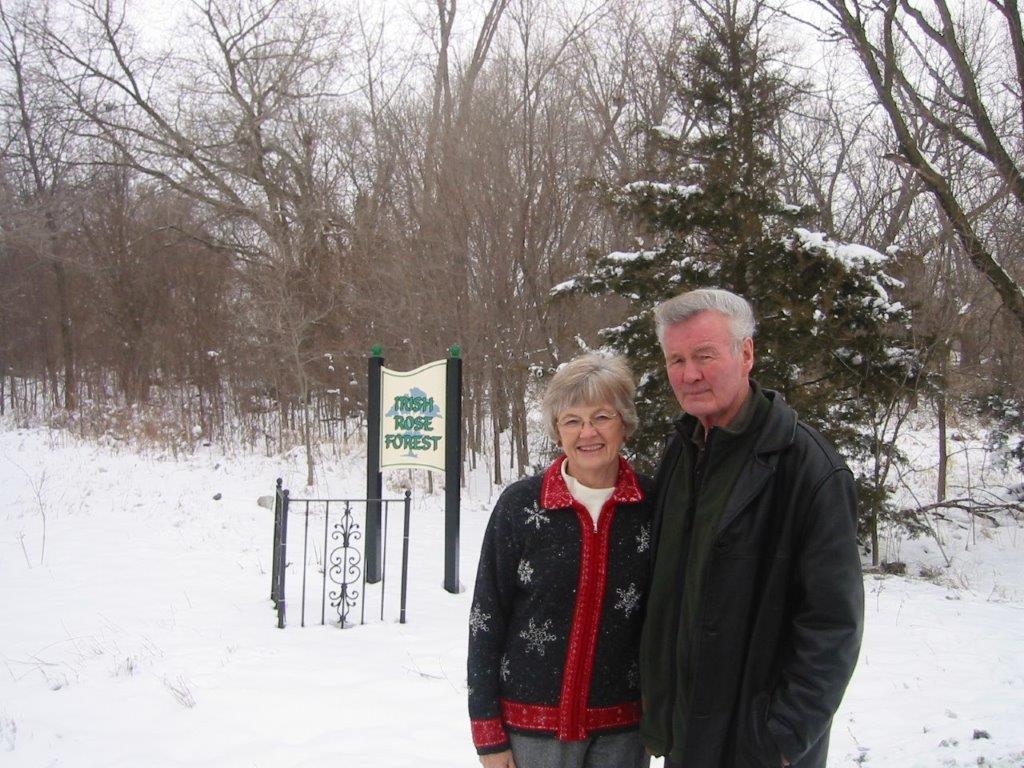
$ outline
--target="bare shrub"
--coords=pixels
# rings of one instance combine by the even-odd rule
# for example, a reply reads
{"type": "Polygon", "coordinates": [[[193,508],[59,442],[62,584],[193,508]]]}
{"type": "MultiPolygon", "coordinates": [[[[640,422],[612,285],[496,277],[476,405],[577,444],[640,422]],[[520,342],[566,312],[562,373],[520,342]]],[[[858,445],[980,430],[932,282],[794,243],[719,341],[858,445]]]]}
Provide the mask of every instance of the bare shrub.
{"type": "Polygon", "coordinates": [[[197,702],[189,684],[180,674],[175,681],[164,678],[163,682],[177,702],[186,708],[190,709],[195,707],[197,702]]]}

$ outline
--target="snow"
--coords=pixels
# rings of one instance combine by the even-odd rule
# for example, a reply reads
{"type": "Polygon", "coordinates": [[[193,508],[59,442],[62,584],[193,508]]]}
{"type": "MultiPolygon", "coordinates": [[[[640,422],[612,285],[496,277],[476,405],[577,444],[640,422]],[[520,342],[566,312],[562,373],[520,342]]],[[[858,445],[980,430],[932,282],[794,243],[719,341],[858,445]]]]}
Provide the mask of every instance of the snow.
{"type": "Polygon", "coordinates": [[[618,251],[609,253],[605,258],[608,262],[620,265],[631,263],[637,261],[652,260],[658,253],[658,251],[652,250],[642,250],[630,252],[618,251]]]}
{"type": "Polygon", "coordinates": [[[554,297],[573,292],[577,289],[577,280],[573,278],[556,285],[550,289],[549,294],[554,297]]]}
{"type": "Polygon", "coordinates": [[[681,139],[682,135],[680,131],[665,124],[660,124],[653,127],[652,130],[664,139],[669,140],[675,140],[677,141],[681,139]]]}
{"type": "MultiPolygon", "coordinates": [[[[343,759],[351,765],[408,765],[413,755],[428,766],[471,766],[477,763],[467,744],[464,671],[468,597],[442,591],[442,498],[417,499],[414,505],[408,624],[398,625],[393,600],[384,623],[343,630],[331,626],[299,628],[297,607],[291,607],[292,626],[279,631],[268,597],[272,514],[256,505],[257,496],[270,492],[279,474],[298,496],[304,474],[299,454],[287,460],[224,456],[209,449],[177,463],[164,457],[114,453],[39,431],[0,432],[0,473],[10,499],[0,511],[0,583],[4,584],[5,606],[0,624],[0,765],[17,766],[312,766],[343,759]]],[[[317,492],[361,496],[365,486],[354,458],[331,467],[317,492]]],[[[464,537],[479,540],[487,510],[467,503],[463,506],[464,537]]],[[[471,580],[475,557],[465,545],[462,581],[471,580]]]]}
{"type": "MultiPolygon", "coordinates": [[[[288,627],[280,631],[268,597],[272,513],[256,504],[280,475],[296,497],[306,495],[301,452],[273,458],[202,447],[186,458],[88,444],[45,429],[20,429],[0,421],[0,477],[6,500],[0,507],[0,581],[5,591],[0,619],[0,765],[10,768],[264,767],[341,765],[477,767],[466,718],[465,661],[471,590],[453,596],[443,589],[443,494],[426,495],[421,477],[414,487],[407,624],[398,624],[394,592],[387,594],[385,619],[347,629],[298,625],[298,604],[291,600],[288,627]]],[[[998,525],[951,516],[934,522],[942,540],[883,535],[887,553],[908,562],[908,577],[866,575],[866,634],[860,663],[832,731],[829,766],[1021,766],[1024,756],[1024,529],[1008,517],[998,525]],[[918,577],[921,568],[939,575],[930,581],[918,577]]],[[[970,486],[1002,495],[1020,479],[1000,471],[980,448],[984,437],[961,430],[953,444],[951,494],[970,486]]],[[[483,462],[463,491],[460,578],[471,587],[483,527],[497,495],[483,462]]],[[[312,494],[359,497],[364,491],[364,457],[355,445],[339,458],[325,457],[312,494]]],[[[934,480],[935,430],[925,425],[909,434],[905,448],[919,469],[910,479],[923,499],[934,480]]],[[[410,472],[386,473],[386,495],[399,496],[410,472]]]]}
{"type": "Polygon", "coordinates": [[[794,228],[794,232],[804,248],[818,248],[824,250],[834,258],[842,262],[851,270],[855,270],[867,264],[880,264],[887,261],[886,257],[876,250],[864,245],[854,244],[846,244],[829,239],[825,233],[810,231],[804,228],[794,228]]]}
{"type": "Polygon", "coordinates": [[[662,182],[646,181],[634,181],[623,186],[623,192],[628,194],[633,193],[650,193],[667,195],[684,198],[699,194],[702,192],[701,186],[697,185],[671,184],[662,182]]]}

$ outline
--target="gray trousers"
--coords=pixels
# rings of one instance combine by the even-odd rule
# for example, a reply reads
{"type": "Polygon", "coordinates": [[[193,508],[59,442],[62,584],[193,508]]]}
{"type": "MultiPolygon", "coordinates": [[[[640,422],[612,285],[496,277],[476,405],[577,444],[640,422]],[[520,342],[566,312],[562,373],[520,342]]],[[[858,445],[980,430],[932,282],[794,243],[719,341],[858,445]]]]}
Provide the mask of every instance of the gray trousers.
{"type": "Polygon", "coordinates": [[[650,758],[639,738],[638,731],[596,735],[582,741],[565,742],[550,736],[525,735],[514,733],[509,734],[513,756],[517,768],[648,768],[650,758]]]}

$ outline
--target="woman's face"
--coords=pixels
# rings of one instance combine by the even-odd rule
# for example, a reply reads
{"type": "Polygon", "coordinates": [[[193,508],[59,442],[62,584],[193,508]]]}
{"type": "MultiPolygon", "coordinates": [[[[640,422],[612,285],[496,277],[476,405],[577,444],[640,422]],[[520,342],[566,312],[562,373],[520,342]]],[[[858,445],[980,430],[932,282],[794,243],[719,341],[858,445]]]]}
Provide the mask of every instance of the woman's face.
{"type": "Polygon", "coordinates": [[[615,482],[618,472],[618,462],[619,452],[625,440],[625,427],[621,417],[612,405],[607,402],[594,405],[582,405],[570,407],[558,414],[556,421],[561,445],[567,457],[569,474],[589,487],[611,487],[615,482]]]}

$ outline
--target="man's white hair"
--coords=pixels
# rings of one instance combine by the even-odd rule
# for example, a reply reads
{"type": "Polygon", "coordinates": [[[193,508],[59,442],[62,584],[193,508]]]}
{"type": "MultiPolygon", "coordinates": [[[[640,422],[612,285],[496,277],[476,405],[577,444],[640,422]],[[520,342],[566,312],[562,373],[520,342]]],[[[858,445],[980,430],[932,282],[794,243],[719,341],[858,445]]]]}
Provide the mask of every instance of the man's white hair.
{"type": "Polygon", "coordinates": [[[666,328],[689,319],[705,311],[714,311],[726,316],[730,321],[730,327],[734,348],[739,349],[744,339],[753,336],[755,332],[755,321],[751,306],[743,297],[726,290],[715,288],[700,288],[678,295],[659,304],[654,311],[657,336],[663,349],[666,328]]]}

